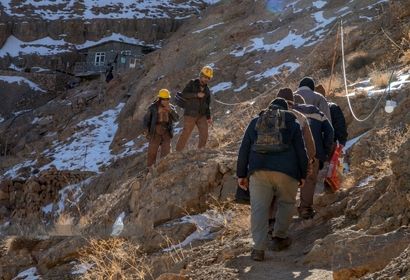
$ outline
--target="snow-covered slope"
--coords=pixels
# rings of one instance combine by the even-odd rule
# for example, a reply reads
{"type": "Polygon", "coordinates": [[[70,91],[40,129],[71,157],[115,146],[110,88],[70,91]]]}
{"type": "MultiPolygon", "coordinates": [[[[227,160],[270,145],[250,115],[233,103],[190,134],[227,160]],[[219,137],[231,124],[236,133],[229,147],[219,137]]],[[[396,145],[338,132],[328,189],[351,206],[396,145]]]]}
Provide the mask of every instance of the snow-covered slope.
{"type": "Polygon", "coordinates": [[[44,0],[42,1],[28,0],[19,1],[18,5],[13,0],[3,0],[0,4],[3,8],[5,13],[13,17],[23,18],[28,16],[31,17],[41,18],[45,20],[64,20],[80,18],[83,19],[109,18],[127,18],[131,19],[152,18],[160,18],[185,17],[190,14],[197,13],[200,6],[206,4],[215,4],[218,0],[191,0],[185,1],[163,0],[146,0],[142,1],[128,0],[121,1],[115,0],[87,0],[83,1],[69,0],[44,0]]]}

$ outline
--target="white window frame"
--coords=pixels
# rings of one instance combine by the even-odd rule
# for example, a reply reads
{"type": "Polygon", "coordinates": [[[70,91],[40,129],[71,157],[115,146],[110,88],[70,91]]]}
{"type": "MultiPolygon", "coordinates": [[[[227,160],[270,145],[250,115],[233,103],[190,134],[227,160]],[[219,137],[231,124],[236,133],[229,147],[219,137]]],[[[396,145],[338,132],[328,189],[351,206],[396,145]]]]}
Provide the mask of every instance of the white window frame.
{"type": "Polygon", "coordinates": [[[121,50],[121,55],[129,56],[133,54],[132,53],[131,50],[123,50],[122,52],[121,50]]]}
{"type": "Polygon", "coordinates": [[[105,52],[97,52],[96,51],[95,56],[94,62],[96,66],[101,66],[105,65],[105,60],[106,56],[105,52]]]}

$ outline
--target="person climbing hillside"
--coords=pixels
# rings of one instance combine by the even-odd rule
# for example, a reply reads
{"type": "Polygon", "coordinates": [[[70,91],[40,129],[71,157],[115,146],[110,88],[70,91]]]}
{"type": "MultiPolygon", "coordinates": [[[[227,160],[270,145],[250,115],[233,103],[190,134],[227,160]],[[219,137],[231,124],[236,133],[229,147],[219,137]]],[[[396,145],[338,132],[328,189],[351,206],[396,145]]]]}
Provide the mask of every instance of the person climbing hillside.
{"type": "Polygon", "coordinates": [[[334,134],[333,128],[331,124],[324,114],[319,109],[312,105],[305,104],[305,101],[302,96],[295,94],[294,97],[294,104],[293,109],[305,115],[309,121],[310,128],[313,136],[316,150],[316,154],[312,166],[312,170],[308,175],[305,185],[301,190],[300,197],[300,204],[298,208],[299,216],[303,219],[310,219],[314,217],[315,213],[313,207],[313,199],[319,170],[323,168],[324,162],[328,161],[332,151],[334,134]]]}
{"type": "Polygon", "coordinates": [[[305,77],[299,82],[299,87],[296,93],[297,94],[301,95],[305,101],[306,104],[315,106],[316,107],[323,113],[331,123],[331,116],[329,107],[326,98],[324,97],[320,94],[316,92],[315,91],[315,84],[314,80],[310,77],[305,77]]]}
{"type": "Polygon", "coordinates": [[[208,136],[208,126],[212,124],[211,113],[210,111],[211,95],[208,85],[209,81],[213,78],[213,69],[209,66],[204,66],[200,72],[199,78],[191,80],[182,91],[181,96],[184,100],[183,109],[184,107],[183,129],[176,146],[176,151],[181,151],[184,149],[195,126],[198,128],[199,136],[198,149],[204,148],[207,142],[208,136]]]}
{"type": "MultiPolygon", "coordinates": [[[[324,185],[325,191],[330,192],[334,192],[340,188],[341,176],[338,171],[338,166],[340,165],[339,158],[342,154],[342,149],[346,144],[348,135],[345,117],[342,110],[336,103],[328,101],[329,106],[332,120],[332,125],[334,129],[334,141],[330,161],[329,168],[327,171],[326,177],[324,181],[324,185]]],[[[321,94],[326,98],[326,90],[321,84],[315,87],[315,91],[321,94]]]]}
{"type": "Polygon", "coordinates": [[[159,148],[161,148],[161,158],[162,158],[169,154],[171,150],[171,140],[173,136],[173,123],[177,121],[179,118],[174,106],[170,102],[171,95],[168,89],[161,89],[158,93],[157,100],[150,105],[144,117],[143,121],[144,133],[149,141],[147,156],[147,168],[155,164],[159,148]]]}
{"type": "Polygon", "coordinates": [[[252,120],[245,131],[239,151],[237,163],[237,171],[238,183],[241,188],[250,190],[251,206],[251,232],[254,243],[251,258],[256,261],[263,261],[267,242],[269,210],[273,197],[276,196],[278,205],[276,215],[276,222],[274,228],[274,235],[270,249],[278,251],[288,248],[291,244],[291,240],[288,234],[288,229],[291,222],[298,187],[303,186],[307,173],[308,159],[299,123],[294,115],[287,111],[287,102],[281,98],[276,98],[267,109],[263,111],[260,115],[252,120]]]}
{"type": "MultiPolygon", "coordinates": [[[[331,118],[331,122],[334,129],[334,142],[340,144],[340,145],[345,146],[345,145],[347,141],[348,135],[345,117],[342,110],[341,109],[336,103],[329,101],[328,100],[328,105],[330,110],[331,118]]],[[[316,86],[315,91],[321,94],[326,98],[326,92],[325,88],[321,85],[317,85],[319,86],[316,86]]]]}
{"type": "Polygon", "coordinates": [[[298,111],[293,109],[294,103],[293,91],[289,88],[283,88],[278,91],[277,96],[278,97],[285,99],[288,105],[288,107],[289,111],[293,113],[299,122],[300,126],[301,126],[308,156],[309,160],[310,161],[314,160],[316,153],[316,149],[314,139],[312,135],[312,132],[310,128],[308,119],[303,114],[298,111]]]}

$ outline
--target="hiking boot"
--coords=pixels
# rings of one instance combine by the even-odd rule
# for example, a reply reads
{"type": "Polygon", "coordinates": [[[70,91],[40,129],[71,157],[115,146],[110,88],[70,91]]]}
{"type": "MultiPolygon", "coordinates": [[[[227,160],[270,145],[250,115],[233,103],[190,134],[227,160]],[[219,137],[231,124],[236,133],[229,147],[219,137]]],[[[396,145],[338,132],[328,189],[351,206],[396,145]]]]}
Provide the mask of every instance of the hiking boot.
{"type": "Polygon", "coordinates": [[[263,261],[264,259],[265,252],[264,250],[260,250],[252,249],[251,254],[251,259],[255,261],[263,261]]]}
{"type": "Polygon", "coordinates": [[[271,244],[270,249],[274,251],[281,251],[286,249],[291,245],[292,241],[290,237],[282,238],[278,237],[274,237],[271,244]]]}
{"type": "Polygon", "coordinates": [[[305,220],[311,219],[315,216],[316,212],[311,208],[307,209],[300,210],[299,208],[299,217],[305,220]]]}

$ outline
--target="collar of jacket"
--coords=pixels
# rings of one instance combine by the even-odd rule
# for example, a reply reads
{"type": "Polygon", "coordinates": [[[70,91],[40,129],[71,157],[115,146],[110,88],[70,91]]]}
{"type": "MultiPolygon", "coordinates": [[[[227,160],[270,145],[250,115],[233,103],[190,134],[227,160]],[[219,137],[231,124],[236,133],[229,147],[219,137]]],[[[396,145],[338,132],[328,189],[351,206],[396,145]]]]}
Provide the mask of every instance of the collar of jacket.
{"type": "Polygon", "coordinates": [[[313,92],[312,89],[306,86],[301,86],[303,87],[298,88],[298,91],[303,91],[307,90],[308,91],[313,92]]]}

